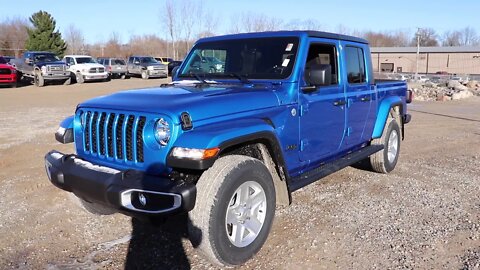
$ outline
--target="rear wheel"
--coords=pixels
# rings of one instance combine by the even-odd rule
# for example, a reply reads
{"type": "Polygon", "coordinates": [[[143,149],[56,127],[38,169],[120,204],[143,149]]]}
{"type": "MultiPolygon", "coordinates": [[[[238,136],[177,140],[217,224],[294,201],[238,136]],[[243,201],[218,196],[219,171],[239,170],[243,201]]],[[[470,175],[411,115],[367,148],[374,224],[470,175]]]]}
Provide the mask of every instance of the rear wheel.
{"type": "Polygon", "coordinates": [[[197,200],[195,208],[190,212],[189,234],[193,244],[199,248],[211,261],[221,266],[242,264],[258,252],[263,245],[267,238],[273,221],[275,209],[275,191],[272,178],[268,170],[262,162],[250,157],[233,155],[219,158],[213,166],[202,175],[197,184],[197,200]]]}
{"type": "Polygon", "coordinates": [[[125,78],[126,80],[126,74],[121,74],[120,79],[124,80],[125,78]]]}
{"type": "Polygon", "coordinates": [[[384,144],[384,149],[370,156],[370,163],[374,171],[381,173],[387,173],[391,171],[395,168],[399,156],[400,150],[400,145],[401,137],[400,128],[396,120],[390,117],[385,125],[384,131],[381,138],[376,139],[372,141],[372,145],[377,145],[384,144]]]}

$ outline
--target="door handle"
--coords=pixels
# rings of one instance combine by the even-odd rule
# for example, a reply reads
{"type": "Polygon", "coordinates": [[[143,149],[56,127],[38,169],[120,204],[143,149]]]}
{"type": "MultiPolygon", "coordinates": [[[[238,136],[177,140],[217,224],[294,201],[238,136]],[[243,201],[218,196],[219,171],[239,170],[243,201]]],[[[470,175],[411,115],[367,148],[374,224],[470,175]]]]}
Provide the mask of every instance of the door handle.
{"type": "Polygon", "coordinates": [[[336,101],[332,104],[335,106],[342,106],[346,104],[346,101],[344,100],[340,100],[336,101]]]}
{"type": "Polygon", "coordinates": [[[366,96],[368,97],[362,97],[360,100],[363,102],[367,102],[371,100],[370,97],[366,96]]]}

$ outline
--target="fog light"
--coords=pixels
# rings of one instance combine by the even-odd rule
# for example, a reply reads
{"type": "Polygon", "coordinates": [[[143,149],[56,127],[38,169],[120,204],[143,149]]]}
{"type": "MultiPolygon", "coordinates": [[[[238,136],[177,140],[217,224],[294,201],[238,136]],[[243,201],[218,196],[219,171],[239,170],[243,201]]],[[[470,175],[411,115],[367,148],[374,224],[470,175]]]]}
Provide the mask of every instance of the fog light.
{"type": "Polygon", "coordinates": [[[139,193],[138,197],[139,201],[140,202],[142,206],[146,206],[147,202],[147,198],[146,197],[143,193],[139,193]]]}

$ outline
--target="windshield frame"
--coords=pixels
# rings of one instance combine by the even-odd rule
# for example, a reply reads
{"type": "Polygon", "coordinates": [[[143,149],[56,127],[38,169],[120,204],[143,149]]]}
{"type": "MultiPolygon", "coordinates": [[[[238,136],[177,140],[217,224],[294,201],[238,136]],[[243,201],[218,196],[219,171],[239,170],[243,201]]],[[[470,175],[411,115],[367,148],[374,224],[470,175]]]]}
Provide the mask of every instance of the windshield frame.
{"type": "MultiPolygon", "coordinates": [[[[204,41],[196,43],[182,63],[181,68],[178,72],[176,78],[180,80],[187,78],[188,79],[199,77],[207,80],[238,81],[238,76],[244,77],[250,81],[283,81],[290,80],[296,73],[296,67],[299,56],[301,52],[300,48],[302,40],[299,36],[291,35],[285,36],[246,37],[227,39],[222,40],[204,41]],[[195,56],[199,51],[214,50],[221,50],[216,47],[226,42],[231,43],[238,43],[243,45],[247,44],[256,44],[260,49],[265,41],[271,42],[276,41],[281,41],[290,48],[283,51],[278,49],[283,47],[275,48],[284,54],[292,54],[288,57],[291,67],[284,66],[279,68],[287,68],[288,72],[280,73],[285,75],[281,76],[275,75],[276,73],[271,73],[259,72],[250,74],[239,72],[224,71],[220,73],[199,72],[195,74],[197,76],[192,75],[192,72],[187,72],[188,69],[192,67],[191,62],[195,56]],[[293,44],[293,48],[289,47],[292,42],[293,44]]],[[[234,47],[230,44],[224,46],[226,53],[234,47]]],[[[223,63],[224,69],[227,64],[227,58],[223,63]]],[[[215,55],[210,57],[220,60],[215,55]]],[[[257,67],[258,63],[253,66],[257,67]]]]}

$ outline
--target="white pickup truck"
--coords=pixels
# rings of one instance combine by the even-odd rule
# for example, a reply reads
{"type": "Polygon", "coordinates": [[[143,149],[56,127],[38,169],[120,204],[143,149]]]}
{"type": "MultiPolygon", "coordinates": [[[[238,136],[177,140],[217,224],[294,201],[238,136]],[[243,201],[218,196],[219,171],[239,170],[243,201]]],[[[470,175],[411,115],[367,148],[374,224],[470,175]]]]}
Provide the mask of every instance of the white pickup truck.
{"type": "Polygon", "coordinates": [[[76,83],[84,83],[85,81],[102,80],[108,80],[109,76],[104,66],[96,62],[95,59],[90,56],[84,55],[66,55],[63,59],[66,63],[68,69],[76,79],[76,83]]]}

